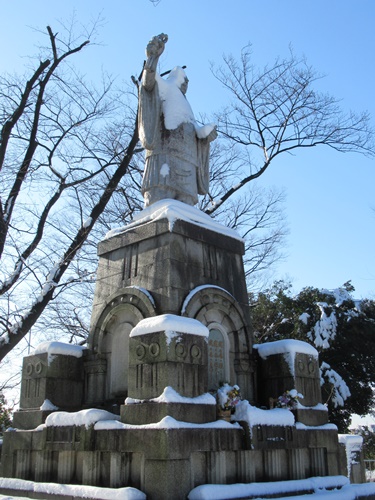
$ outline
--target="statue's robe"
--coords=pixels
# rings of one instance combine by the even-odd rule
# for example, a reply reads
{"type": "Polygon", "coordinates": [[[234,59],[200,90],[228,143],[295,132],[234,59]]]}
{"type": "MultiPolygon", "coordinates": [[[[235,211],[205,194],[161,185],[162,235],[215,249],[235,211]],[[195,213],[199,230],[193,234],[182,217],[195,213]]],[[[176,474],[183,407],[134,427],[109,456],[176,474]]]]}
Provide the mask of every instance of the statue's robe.
{"type": "MultiPolygon", "coordinates": [[[[208,193],[209,177],[209,140],[197,138],[195,121],[184,121],[173,129],[166,128],[163,106],[163,102],[160,96],[157,81],[152,90],[147,90],[142,84],[140,88],[139,113],[139,133],[141,142],[146,151],[145,167],[142,186],[142,193],[145,199],[146,206],[162,199],[170,198],[179,200],[194,206],[198,201],[198,194],[204,194],[208,193]]],[[[182,99],[185,98],[181,92],[182,99]]]]}

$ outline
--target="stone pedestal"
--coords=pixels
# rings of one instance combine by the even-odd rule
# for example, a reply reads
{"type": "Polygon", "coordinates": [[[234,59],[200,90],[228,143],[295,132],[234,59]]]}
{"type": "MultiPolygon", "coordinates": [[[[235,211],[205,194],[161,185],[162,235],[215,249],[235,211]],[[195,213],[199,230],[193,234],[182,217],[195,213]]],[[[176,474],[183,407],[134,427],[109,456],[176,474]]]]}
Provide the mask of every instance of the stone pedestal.
{"type": "Polygon", "coordinates": [[[159,397],[166,387],[171,387],[183,397],[192,398],[199,396],[207,391],[207,338],[197,335],[174,332],[172,340],[165,332],[155,332],[130,338],[129,351],[129,397],[139,399],[150,399],[159,397]]]}
{"type": "MultiPolygon", "coordinates": [[[[142,346],[138,345],[134,360],[146,349],[151,362],[130,363],[128,353],[132,348],[129,343],[129,333],[142,319],[169,314],[198,320],[209,329],[213,343],[220,337],[221,352],[212,352],[212,363],[221,363],[219,368],[211,370],[210,381],[217,385],[208,389],[217,389],[219,381],[229,381],[240,385],[244,397],[254,402],[254,366],[252,354],[252,340],[246,284],[242,258],[245,245],[235,232],[216,223],[214,230],[208,225],[178,218],[172,221],[167,216],[147,219],[139,218],[139,222],[102,241],[98,246],[99,263],[89,342],[90,352],[106,362],[104,399],[111,403],[121,404],[127,396],[131,396],[131,377],[142,377],[144,387],[138,398],[142,399],[159,396],[164,388],[174,376],[179,378],[177,391],[189,396],[201,393],[199,387],[203,382],[207,386],[207,370],[200,361],[202,355],[206,356],[206,347],[179,344],[173,361],[169,350],[168,366],[155,376],[155,370],[161,369],[163,349],[153,352],[157,341],[149,340],[142,346]],[[148,388],[158,380],[156,392],[151,393],[148,388]],[[170,367],[178,360],[179,370],[170,367]],[[178,370],[183,371],[185,379],[181,379],[178,370]],[[178,354],[179,348],[185,351],[178,354]]],[[[85,403],[98,402],[100,398],[95,394],[96,386],[87,381],[87,387],[93,388],[85,403]]],[[[211,219],[192,207],[188,207],[198,220],[204,217],[211,219]]],[[[101,378],[90,369],[86,378],[93,380],[101,378]]],[[[182,210],[186,210],[184,203],[174,202],[182,210]]],[[[167,209],[170,200],[166,200],[167,209]]]]}
{"type": "Polygon", "coordinates": [[[203,423],[216,420],[216,410],[214,397],[211,404],[197,404],[197,397],[202,396],[207,392],[208,338],[209,330],[196,320],[178,317],[174,315],[165,315],[153,318],[153,330],[158,329],[161,324],[169,325],[174,330],[152,331],[147,333],[147,326],[150,322],[146,320],[142,322],[131,332],[129,346],[129,396],[121,409],[121,418],[124,423],[141,424],[158,422],[166,416],[170,416],[177,420],[188,422],[203,423]],[[195,326],[202,334],[188,333],[189,326],[193,332],[195,326]],[[184,325],[184,331],[178,331],[178,325],[184,325]],[[178,400],[170,399],[170,393],[178,400]],[[167,394],[163,393],[167,387],[167,394]],[[145,333],[139,334],[140,330],[145,333]]]}
{"type": "Polygon", "coordinates": [[[23,429],[32,429],[43,423],[46,417],[53,409],[41,409],[43,403],[47,400],[60,410],[69,411],[81,410],[83,393],[83,374],[82,359],[67,355],[42,353],[25,357],[23,361],[20,406],[20,410],[14,413],[14,426],[23,429]]]}

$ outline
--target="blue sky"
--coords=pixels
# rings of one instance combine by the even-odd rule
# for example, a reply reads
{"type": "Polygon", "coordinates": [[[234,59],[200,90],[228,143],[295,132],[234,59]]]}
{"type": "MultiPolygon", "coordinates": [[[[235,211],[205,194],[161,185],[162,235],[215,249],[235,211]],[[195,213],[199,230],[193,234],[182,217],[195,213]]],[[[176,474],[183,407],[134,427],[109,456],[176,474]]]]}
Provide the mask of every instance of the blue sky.
{"type": "MultiPolygon", "coordinates": [[[[162,0],[156,7],[147,0],[65,0],[61,2],[20,0],[13,2],[1,0],[0,38],[1,50],[0,71],[19,71],[30,62],[25,57],[36,52],[43,36],[31,28],[44,28],[48,23],[56,32],[60,29],[58,21],[70,19],[74,11],[78,23],[85,25],[100,14],[105,21],[97,39],[102,44],[89,48],[78,61],[79,67],[93,79],[98,78],[102,68],[118,77],[118,82],[129,82],[131,74],[139,74],[147,41],[154,35],[163,32],[170,36],[162,62],[162,69],[168,69],[176,65],[186,65],[189,78],[189,100],[196,114],[213,112],[225,102],[225,93],[210,72],[210,60],[219,64],[223,53],[237,54],[248,42],[252,42],[254,63],[262,66],[280,56],[287,56],[290,44],[298,56],[306,56],[308,62],[326,77],[319,82],[320,89],[342,99],[342,108],[349,110],[370,110],[375,126],[374,69],[375,38],[373,32],[375,17],[375,3],[371,0],[316,0],[312,1],[276,0],[236,0],[232,2],[221,0],[162,0]]],[[[287,198],[286,215],[290,230],[286,249],[287,257],[275,270],[275,278],[290,277],[296,291],[305,286],[336,288],[351,278],[357,297],[375,297],[375,202],[374,198],[375,160],[358,155],[336,153],[326,148],[317,148],[278,160],[259,181],[264,186],[285,186],[287,198]]]]}

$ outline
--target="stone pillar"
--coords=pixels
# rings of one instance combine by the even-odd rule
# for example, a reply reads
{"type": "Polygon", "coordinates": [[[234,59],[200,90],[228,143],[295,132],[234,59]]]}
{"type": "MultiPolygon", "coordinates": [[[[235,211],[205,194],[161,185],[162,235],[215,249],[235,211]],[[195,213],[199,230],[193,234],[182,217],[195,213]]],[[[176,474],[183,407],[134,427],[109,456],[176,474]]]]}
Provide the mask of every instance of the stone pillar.
{"type": "Polygon", "coordinates": [[[100,359],[96,356],[92,356],[84,363],[85,383],[85,405],[91,405],[94,403],[102,403],[105,399],[106,374],[107,372],[107,360],[102,358],[100,359]]]}
{"type": "Polygon", "coordinates": [[[310,426],[322,425],[328,422],[328,412],[321,402],[320,374],[317,351],[311,345],[304,342],[293,340],[282,340],[256,346],[259,356],[259,403],[269,408],[271,400],[275,404],[279,396],[288,391],[295,389],[304,396],[300,400],[297,408],[293,410],[297,421],[310,426]]]}

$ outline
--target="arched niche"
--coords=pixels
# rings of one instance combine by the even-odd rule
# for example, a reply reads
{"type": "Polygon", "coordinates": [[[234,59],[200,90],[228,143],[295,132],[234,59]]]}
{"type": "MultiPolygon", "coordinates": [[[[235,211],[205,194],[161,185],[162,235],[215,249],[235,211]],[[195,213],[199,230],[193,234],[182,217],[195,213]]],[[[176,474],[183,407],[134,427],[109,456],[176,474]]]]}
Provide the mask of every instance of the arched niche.
{"type": "Polygon", "coordinates": [[[209,326],[208,349],[208,391],[214,390],[224,382],[228,382],[230,378],[229,361],[229,341],[227,333],[221,324],[216,323],[211,323],[209,326]]]}
{"type": "Polygon", "coordinates": [[[223,339],[225,351],[223,355],[223,360],[227,365],[224,370],[228,383],[240,385],[242,396],[251,401],[254,401],[254,371],[252,351],[252,336],[249,318],[235,298],[227,291],[214,285],[199,286],[190,292],[183,303],[181,315],[200,320],[211,332],[217,330],[220,334],[216,336],[223,339]]]}
{"type": "MultiPolygon", "coordinates": [[[[129,287],[120,290],[106,301],[97,323],[92,329],[89,340],[89,348],[94,357],[106,362],[105,377],[102,396],[98,395],[93,399],[98,400],[102,398],[107,401],[121,399],[126,397],[128,389],[129,343],[129,335],[131,331],[142,319],[155,315],[155,306],[152,298],[148,291],[133,287],[129,287]]],[[[90,394],[96,389],[91,387],[89,390],[90,394]]],[[[92,382],[95,383],[95,377],[92,382]]]]}

